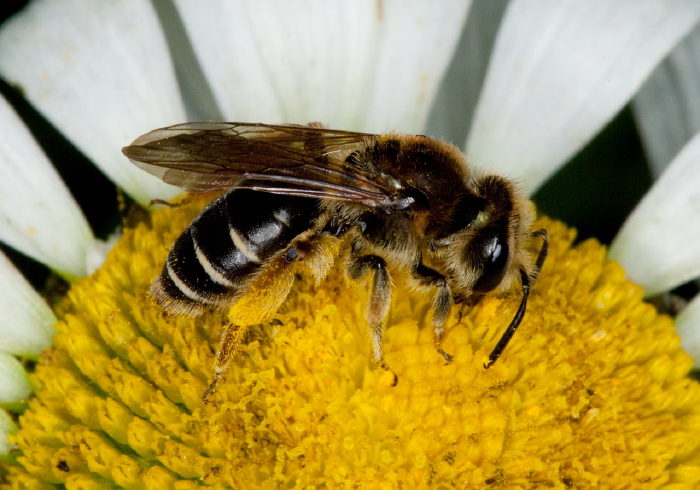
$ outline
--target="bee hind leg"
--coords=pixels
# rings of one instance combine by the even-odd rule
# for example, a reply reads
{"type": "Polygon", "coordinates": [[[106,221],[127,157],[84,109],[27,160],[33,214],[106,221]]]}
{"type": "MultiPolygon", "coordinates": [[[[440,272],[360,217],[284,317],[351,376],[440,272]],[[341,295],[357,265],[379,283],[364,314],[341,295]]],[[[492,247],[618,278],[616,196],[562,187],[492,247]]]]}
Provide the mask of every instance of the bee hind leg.
{"type": "Polygon", "coordinates": [[[382,341],[384,326],[383,322],[389,311],[391,296],[391,286],[390,277],[386,267],[386,262],[380,257],[373,255],[367,255],[353,258],[347,270],[351,278],[356,280],[361,278],[371,271],[373,275],[371,282],[371,289],[366,314],[371,341],[373,357],[376,364],[384,370],[392,373],[394,378],[392,386],[398,384],[398,377],[388,366],[384,359],[382,341]]]}
{"type": "Polygon", "coordinates": [[[215,389],[217,384],[226,370],[231,360],[238,351],[246,333],[249,328],[235,325],[229,325],[222,331],[220,341],[216,351],[214,367],[215,375],[212,381],[202,396],[203,401],[206,403],[209,396],[215,389]]]}
{"type": "Polygon", "coordinates": [[[239,351],[245,339],[246,334],[251,326],[259,325],[271,318],[286,299],[293,285],[298,271],[298,261],[294,259],[290,262],[287,255],[287,251],[282,250],[277,258],[266,265],[264,270],[251,284],[246,287],[245,293],[232,304],[228,312],[229,324],[222,333],[216,352],[214,364],[215,377],[203,396],[204,401],[214,391],[217,384],[229,366],[230,362],[239,351]]]}

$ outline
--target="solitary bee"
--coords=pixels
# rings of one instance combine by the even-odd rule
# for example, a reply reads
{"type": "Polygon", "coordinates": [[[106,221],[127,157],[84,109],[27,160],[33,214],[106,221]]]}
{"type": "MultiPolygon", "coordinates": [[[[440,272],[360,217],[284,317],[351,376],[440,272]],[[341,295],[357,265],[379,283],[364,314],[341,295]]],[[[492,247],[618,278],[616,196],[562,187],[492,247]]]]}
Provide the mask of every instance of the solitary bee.
{"type": "Polygon", "coordinates": [[[462,153],[452,145],[423,136],[400,134],[378,135],[327,129],[315,122],[307,126],[212,122],[195,122],[166,127],[141,136],[122,151],[134,164],[165,181],[193,192],[227,190],[207,206],[174,243],[162,271],[152,284],[151,295],[168,313],[194,316],[210,308],[229,308],[230,323],[222,334],[215,361],[215,378],[204,394],[205,399],[216,385],[241,342],[247,328],[270,318],[285,300],[299,271],[322,280],[337,259],[343,260],[350,279],[369,279],[370,289],[366,315],[375,362],[386,370],[382,349],[383,322],[390,308],[392,271],[406,271],[411,286],[433,296],[431,321],[437,351],[449,362],[453,358],[439,346],[453,304],[476,305],[487,292],[506,289],[515,281],[521,281],[523,297],[515,316],[490,355],[486,369],[498,359],[523,318],[529,294],[547,255],[549,237],[545,229],[531,231],[533,210],[510,181],[495,174],[480,175],[471,169],[462,153]],[[535,259],[528,251],[538,238],[542,243],[535,259]]]}

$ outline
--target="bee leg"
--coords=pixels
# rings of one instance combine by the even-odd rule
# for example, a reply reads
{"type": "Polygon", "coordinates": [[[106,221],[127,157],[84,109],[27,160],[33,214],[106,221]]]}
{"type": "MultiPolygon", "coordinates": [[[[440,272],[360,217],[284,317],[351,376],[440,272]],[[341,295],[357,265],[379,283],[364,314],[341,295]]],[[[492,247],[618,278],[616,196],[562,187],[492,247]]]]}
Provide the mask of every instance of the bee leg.
{"type": "Polygon", "coordinates": [[[464,305],[463,303],[459,309],[457,319],[457,323],[461,323],[462,319],[464,315],[464,311],[466,307],[465,303],[464,305]]]}
{"type": "Polygon", "coordinates": [[[548,253],[549,243],[549,238],[547,229],[542,228],[534,231],[530,233],[530,236],[534,238],[538,237],[542,239],[542,245],[533,269],[530,273],[530,278],[533,285],[536,282],[548,253]]]}
{"type": "Polygon", "coordinates": [[[172,209],[180,207],[187,204],[191,202],[191,198],[185,197],[179,201],[174,203],[161,199],[152,199],[149,204],[149,206],[159,205],[162,206],[167,207],[172,209]]]}
{"type": "Polygon", "coordinates": [[[298,269],[295,265],[299,263],[294,259],[290,262],[287,250],[265,266],[264,271],[246,288],[246,293],[234,302],[228,311],[229,325],[222,334],[215,356],[215,377],[203,396],[204,401],[212,393],[223,374],[226,370],[232,358],[236,355],[244,341],[246,333],[250,326],[258,325],[271,318],[286,299],[293,285],[298,269]]]}
{"type": "Polygon", "coordinates": [[[238,350],[249,327],[242,327],[235,325],[230,325],[224,329],[221,335],[221,339],[217,348],[214,368],[215,374],[214,378],[202,396],[203,401],[206,403],[209,396],[215,388],[223,373],[227,368],[230,361],[238,350]]]}
{"type": "Polygon", "coordinates": [[[433,299],[433,318],[432,323],[434,331],[434,344],[436,349],[448,363],[453,361],[453,357],[442,349],[441,344],[442,337],[444,333],[444,326],[453,306],[453,299],[451,290],[444,276],[422,264],[418,264],[412,271],[413,277],[419,281],[423,285],[437,287],[437,292],[433,299]]]}
{"type": "Polygon", "coordinates": [[[356,280],[366,275],[371,269],[373,273],[371,291],[366,313],[366,317],[369,329],[374,360],[379,367],[392,373],[394,377],[392,387],[398,383],[398,377],[386,364],[383,357],[382,340],[384,327],[383,320],[388,315],[391,297],[391,283],[384,259],[374,255],[367,255],[354,258],[349,264],[348,271],[351,278],[356,280]]]}
{"type": "Polygon", "coordinates": [[[434,341],[436,349],[448,363],[452,362],[453,356],[447,353],[442,349],[441,344],[442,337],[444,333],[444,325],[452,309],[453,301],[451,290],[444,277],[437,286],[438,291],[433,300],[433,317],[434,341]]]}

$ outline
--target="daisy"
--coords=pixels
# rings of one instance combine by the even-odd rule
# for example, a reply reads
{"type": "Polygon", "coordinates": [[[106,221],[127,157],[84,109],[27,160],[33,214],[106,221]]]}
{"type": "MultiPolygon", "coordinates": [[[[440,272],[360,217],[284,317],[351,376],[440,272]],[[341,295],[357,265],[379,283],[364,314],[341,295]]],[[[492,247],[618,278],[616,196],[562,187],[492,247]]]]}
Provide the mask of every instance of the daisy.
{"type": "MultiPolygon", "coordinates": [[[[456,359],[447,367],[434,350],[431,330],[419,327],[430,300],[396,285],[386,338],[387,360],[401,380],[396,387],[368,362],[366,333],[362,329],[365,292],[335,272],[321,286],[301,281],[273,322],[257,328],[210,404],[200,399],[212,371],[210,340],[226,319],[218,312],[196,319],[163,316],[144,293],[162,265],[170,243],[205,204],[198,196],[179,208],[153,211],[150,225],[142,224],[107,244],[95,238],[74,199],[10,106],[0,102],[1,240],[47,266],[73,284],[67,295],[50,308],[6,259],[0,260],[0,386],[0,449],[10,454],[0,473],[10,486],[49,484],[167,488],[208,484],[221,487],[290,486],[462,487],[473,485],[633,488],[669,485],[687,489],[700,480],[698,425],[700,387],[686,377],[693,361],[679,346],[671,321],[641,301],[644,292],[657,295],[700,275],[695,223],[700,215],[695,192],[700,174],[695,155],[700,149],[696,126],[688,125],[685,138],[657,121],[671,86],[693,88],[690,75],[663,79],[675,66],[691,70],[700,5],[694,1],[512,0],[500,16],[484,5],[408,2],[213,2],[206,7],[177,0],[177,11],[155,11],[147,1],[95,2],[33,1],[0,29],[0,73],[135,202],[174,198],[179,192],[127,163],[118,149],[148,130],[192,119],[280,122],[322,121],[330,127],[379,133],[388,129],[450,137],[464,144],[469,160],[517,178],[532,192],[574,155],[633,97],[635,112],[652,161],[668,166],[612,244],[609,262],[604,248],[592,240],[573,247],[574,233],[559,223],[540,217],[552,236],[551,252],[529,306],[527,317],[503,359],[487,372],[480,366],[519,301],[516,294],[491,295],[464,315],[453,314],[443,343],[456,359]],[[489,25],[499,26],[492,49],[477,49],[480,37],[469,27],[489,25]],[[31,377],[22,363],[39,361],[31,377]]],[[[692,355],[699,352],[697,300],[678,319],[684,346],[692,355]]]]}

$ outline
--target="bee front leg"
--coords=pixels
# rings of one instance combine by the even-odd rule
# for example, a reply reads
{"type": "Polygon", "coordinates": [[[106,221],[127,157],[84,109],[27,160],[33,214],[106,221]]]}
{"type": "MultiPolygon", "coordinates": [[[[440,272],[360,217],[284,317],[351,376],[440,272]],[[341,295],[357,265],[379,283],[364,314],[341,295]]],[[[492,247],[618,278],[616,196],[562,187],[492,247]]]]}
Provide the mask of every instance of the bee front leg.
{"type": "Polygon", "coordinates": [[[447,362],[451,362],[454,358],[442,349],[441,343],[444,332],[444,328],[446,321],[450,314],[453,304],[453,299],[451,290],[447,282],[446,278],[437,272],[419,263],[412,272],[413,277],[418,280],[424,285],[437,287],[437,292],[433,299],[433,318],[432,323],[434,331],[434,344],[436,349],[443,357],[447,362]]]}
{"type": "Polygon", "coordinates": [[[366,255],[353,258],[348,267],[348,273],[351,278],[356,280],[361,278],[371,271],[373,275],[371,282],[372,283],[366,315],[372,345],[373,357],[377,365],[383,369],[392,373],[394,377],[392,387],[398,383],[398,378],[385,363],[383,356],[382,340],[384,327],[383,321],[389,310],[391,298],[391,286],[390,277],[386,267],[386,262],[380,257],[373,255],[366,255]]]}

